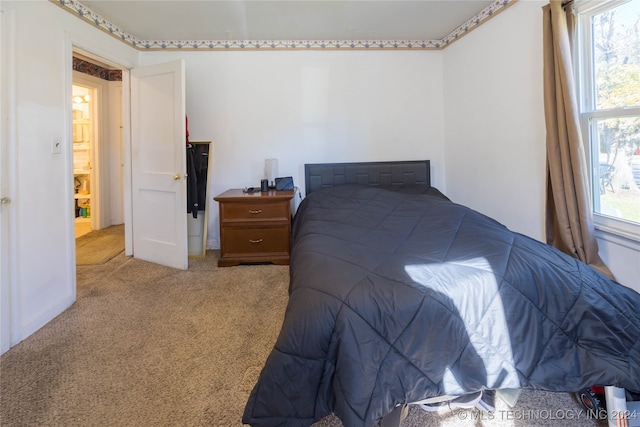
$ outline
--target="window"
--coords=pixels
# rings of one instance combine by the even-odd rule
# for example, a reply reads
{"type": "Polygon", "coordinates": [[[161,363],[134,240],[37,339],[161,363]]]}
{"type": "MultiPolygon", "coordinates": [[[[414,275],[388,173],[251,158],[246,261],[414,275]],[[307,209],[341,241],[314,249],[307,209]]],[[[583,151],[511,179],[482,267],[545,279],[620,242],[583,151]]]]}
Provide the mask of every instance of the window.
{"type": "Polygon", "coordinates": [[[582,0],[575,3],[579,27],[577,57],[580,107],[583,138],[587,147],[592,180],[591,189],[594,217],[597,228],[622,234],[640,241],[640,1],[635,0],[627,1],[614,0],[594,2],[582,0]]]}

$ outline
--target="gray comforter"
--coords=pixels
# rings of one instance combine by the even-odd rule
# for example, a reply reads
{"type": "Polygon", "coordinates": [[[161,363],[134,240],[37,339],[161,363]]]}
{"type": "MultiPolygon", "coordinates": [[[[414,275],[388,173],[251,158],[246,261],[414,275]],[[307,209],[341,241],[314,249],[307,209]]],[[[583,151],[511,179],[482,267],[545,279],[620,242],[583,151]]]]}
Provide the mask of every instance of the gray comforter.
{"type": "Polygon", "coordinates": [[[314,192],[303,201],[294,222],[289,303],[280,334],[246,405],[243,422],[255,426],[307,426],[333,412],[349,427],[372,426],[397,405],[440,395],[458,395],[484,389],[517,388],[573,392],[593,385],[613,385],[640,392],[640,294],[608,279],[584,264],[544,244],[511,231],[495,221],[468,208],[452,203],[434,189],[413,187],[408,191],[391,191],[372,187],[342,186],[314,192]]]}

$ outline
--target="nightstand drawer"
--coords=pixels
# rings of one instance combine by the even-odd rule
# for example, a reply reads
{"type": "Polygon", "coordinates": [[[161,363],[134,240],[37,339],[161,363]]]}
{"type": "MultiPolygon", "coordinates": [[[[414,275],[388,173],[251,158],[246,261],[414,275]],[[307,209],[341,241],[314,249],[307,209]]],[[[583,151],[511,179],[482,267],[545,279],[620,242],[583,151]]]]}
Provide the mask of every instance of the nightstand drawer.
{"type": "Polygon", "coordinates": [[[223,203],[220,210],[221,222],[234,222],[239,220],[244,221],[250,220],[263,221],[289,221],[290,211],[290,203],[287,201],[277,201],[275,202],[254,202],[232,203],[223,203]]]}
{"type": "Polygon", "coordinates": [[[222,227],[221,232],[221,238],[222,244],[221,251],[223,257],[238,257],[256,255],[264,256],[273,255],[288,255],[290,242],[289,227],[288,223],[282,226],[264,227],[222,227]]]}

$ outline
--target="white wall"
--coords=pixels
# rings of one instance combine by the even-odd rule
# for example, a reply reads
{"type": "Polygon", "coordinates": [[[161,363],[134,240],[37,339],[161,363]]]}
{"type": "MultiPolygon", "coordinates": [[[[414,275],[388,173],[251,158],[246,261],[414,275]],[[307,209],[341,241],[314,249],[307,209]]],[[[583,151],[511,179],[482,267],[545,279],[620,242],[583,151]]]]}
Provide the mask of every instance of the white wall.
{"type": "Polygon", "coordinates": [[[545,179],[545,134],[542,73],[542,1],[525,1],[517,3],[444,50],[445,134],[445,151],[447,194],[455,201],[469,206],[498,220],[510,228],[539,240],[543,240],[545,179]]]}
{"type": "MultiPolygon", "coordinates": [[[[208,200],[227,189],[258,185],[264,173],[264,158],[278,158],[279,176],[293,176],[295,183],[304,191],[304,163],[420,159],[432,159],[432,182],[445,192],[443,132],[442,52],[438,51],[371,51],[343,51],[189,52],[152,52],[140,54],[143,65],[183,58],[186,64],[186,106],[191,140],[213,140],[213,162],[208,200]]],[[[219,248],[219,227],[218,208],[214,201],[209,210],[208,247],[219,248]]]]}
{"type": "Polygon", "coordinates": [[[617,281],[640,292],[640,243],[631,240],[620,236],[616,236],[596,229],[596,236],[599,247],[599,254],[603,260],[613,273],[617,281]]]}
{"type": "MultiPolygon", "coordinates": [[[[72,43],[129,67],[136,64],[138,53],[112,37],[94,28],[48,1],[2,1],[1,8],[14,19],[15,36],[6,41],[15,54],[11,60],[2,63],[2,74],[8,76],[7,87],[11,88],[7,102],[8,116],[15,115],[15,120],[8,123],[8,138],[2,140],[12,154],[10,175],[14,179],[11,197],[12,203],[3,214],[10,213],[11,220],[10,264],[12,268],[12,276],[2,283],[2,297],[8,294],[11,299],[11,338],[2,337],[2,342],[17,343],[69,306],[75,299],[75,248],[72,195],[73,190],[71,124],[71,59],[72,43]],[[61,140],[62,150],[60,154],[52,154],[52,139],[61,140]]],[[[7,319],[3,309],[2,321],[7,319]]]]}

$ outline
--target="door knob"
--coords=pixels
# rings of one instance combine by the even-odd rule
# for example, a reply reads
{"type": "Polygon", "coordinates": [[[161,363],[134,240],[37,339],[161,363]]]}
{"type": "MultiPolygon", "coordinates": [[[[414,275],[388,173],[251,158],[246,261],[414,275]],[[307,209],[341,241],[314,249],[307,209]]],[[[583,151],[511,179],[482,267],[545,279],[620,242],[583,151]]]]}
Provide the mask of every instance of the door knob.
{"type": "Polygon", "coordinates": [[[9,205],[11,203],[11,199],[8,197],[4,197],[0,198],[0,205],[5,206],[9,205]]]}
{"type": "Polygon", "coordinates": [[[179,173],[177,173],[173,175],[173,180],[180,180],[181,176],[179,173]]]}

